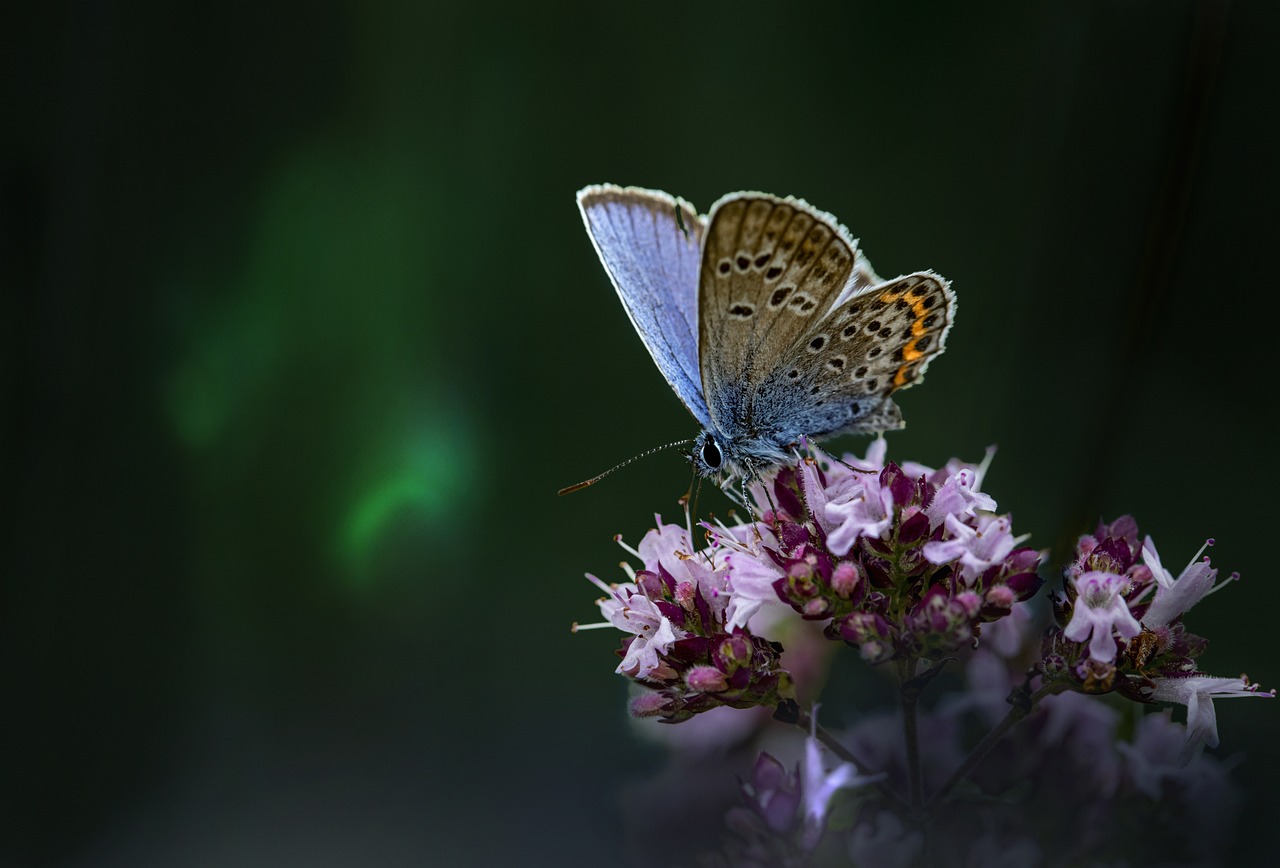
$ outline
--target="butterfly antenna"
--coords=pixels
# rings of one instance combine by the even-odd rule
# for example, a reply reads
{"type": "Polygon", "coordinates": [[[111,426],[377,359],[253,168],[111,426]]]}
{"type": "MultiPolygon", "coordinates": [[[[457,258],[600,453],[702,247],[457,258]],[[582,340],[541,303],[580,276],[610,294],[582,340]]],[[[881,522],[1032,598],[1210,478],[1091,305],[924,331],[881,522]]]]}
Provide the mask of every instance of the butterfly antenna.
{"type": "Polygon", "coordinates": [[[558,495],[567,495],[583,489],[592,485],[616,471],[638,460],[663,450],[692,443],[693,439],[686,439],[650,449],[623,462],[607,470],[588,480],[558,490],[558,495]]]}
{"type": "MultiPolygon", "coordinates": [[[[866,474],[880,472],[873,469],[867,469],[856,467],[842,459],[833,452],[826,452],[824,456],[832,461],[854,472],[866,474]]],[[[804,444],[810,456],[816,459],[811,445],[806,438],[802,438],[805,442],[804,444]]]]}

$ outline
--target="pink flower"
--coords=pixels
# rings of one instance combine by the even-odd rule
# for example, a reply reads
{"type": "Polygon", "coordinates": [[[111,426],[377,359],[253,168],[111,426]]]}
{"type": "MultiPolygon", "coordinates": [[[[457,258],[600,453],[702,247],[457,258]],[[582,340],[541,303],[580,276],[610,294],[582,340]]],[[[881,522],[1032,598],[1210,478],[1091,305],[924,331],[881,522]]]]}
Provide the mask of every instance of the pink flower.
{"type": "Polygon", "coordinates": [[[1112,633],[1113,627],[1123,638],[1133,638],[1141,633],[1142,627],[1129,611],[1121,593],[1129,581],[1122,575],[1101,571],[1090,571],[1072,579],[1078,594],[1070,621],[1062,634],[1070,641],[1081,642],[1090,639],[1090,656],[1093,660],[1110,663],[1115,660],[1117,648],[1112,633]]]}
{"type": "Polygon", "coordinates": [[[1197,560],[1209,544],[1208,541],[1197,553],[1176,580],[1169,571],[1162,567],[1151,537],[1147,536],[1142,547],[1143,560],[1151,571],[1157,583],[1154,597],[1141,621],[1149,628],[1165,626],[1188,610],[1214,590],[1214,583],[1218,570],[1210,568],[1208,558],[1197,560]]]}
{"type": "Polygon", "coordinates": [[[745,627],[752,617],[766,604],[781,603],[772,585],[785,574],[762,548],[756,526],[750,525],[742,528],[740,533],[730,533],[719,529],[714,536],[721,547],[720,560],[727,570],[726,630],[745,627]]]}
{"type": "Polygon", "coordinates": [[[966,466],[947,478],[938,490],[929,506],[924,511],[929,518],[931,530],[940,526],[948,518],[954,516],[976,516],[978,511],[994,512],[997,507],[996,501],[988,495],[977,490],[980,478],[978,472],[966,466]]]}
{"type": "Polygon", "coordinates": [[[977,528],[965,524],[952,513],[945,517],[946,532],[950,539],[926,543],[923,550],[924,557],[932,563],[939,565],[960,560],[960,573],[966,583],[971,585],[975,579],[991,567],[1002,562],[1013,550],[1018,541],[1012,536],[1010,522],[1007,516],[982,515],[977,520],[977,528]]]}
{"type": "Polygon", "coordinates": [[[827,545],[835,555],[846,555],[859,537],[880,538],[892,525],[894,500],[891,490],[881,484],[880,475],[871,473],[862,476],[861,484],[855,488],[843,499],[830,502],[825,506],[825,518],[834,528],[828,532],[827,545]]]}
{"type": "Polygon", "coordinates": [[[641,592],[635,584],[627,583],[611,587],[589,573],[586,577],[604,591],[606,596],[597,602],[601,612],[612,625],[635,636],[628,647],[624,658],[615,671],[636,678],[645,679],[661,665],[660,656],[666,654],[672,644],[684,635],[684,630],[678,632],[653,602],[641,592]]]}
{"type": "Polygon", "coordinates": [[[1239,678],[1224,678],[1201,675],[1180,677],[1157,678],[1151,698],[1160,701],[1174,702],[1187,705],[1187,740],[1183,755],[1184,764],[1204,746],[1217,747],[1219,743],[1215,710],[1213,704],[1214,699],[1245,697],[1274,697],[1274,692],[1259,692],[1259,687],[1243,676],[1239,678]]]}
{"type": "Polygon", "coordinates": [[[662,523],[659,516],[655,516],[658,526],[647,533],[635,550],[622,546],[643,561],[645,570],[655,573],[664,571],[672,577],[678,585],[690,583],[683,593],[692,594],[695,588],[699,590],[716,615],[723,615],[729,602],[727,565],[719,548],[706,549],[695,554],[686,528],[678,525],[662,523]]]}

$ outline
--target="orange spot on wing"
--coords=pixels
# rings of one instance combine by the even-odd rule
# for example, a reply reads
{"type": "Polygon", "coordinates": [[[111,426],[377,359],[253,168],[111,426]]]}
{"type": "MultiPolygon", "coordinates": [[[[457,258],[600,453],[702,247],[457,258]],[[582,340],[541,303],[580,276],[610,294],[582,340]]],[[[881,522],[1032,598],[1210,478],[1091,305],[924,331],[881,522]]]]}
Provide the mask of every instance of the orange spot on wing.
{"type": "Polygon", "coordinates": [[[915,317],[911,327],[913,337],[919,337],[926,333],[927,329],[922,322],[930,313],[929,308],[925,307],[922,299],[915,301],[912,305],[912,311],[915,317]]]}

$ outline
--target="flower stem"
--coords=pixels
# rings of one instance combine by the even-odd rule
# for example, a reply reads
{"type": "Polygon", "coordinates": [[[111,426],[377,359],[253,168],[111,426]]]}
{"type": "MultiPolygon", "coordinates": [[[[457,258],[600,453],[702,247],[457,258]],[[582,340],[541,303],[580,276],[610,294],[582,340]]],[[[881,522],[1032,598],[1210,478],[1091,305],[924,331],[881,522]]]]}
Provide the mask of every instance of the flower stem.
{"type": "Polygon", "coordinates": [[[917,660],[898,660],[898,669],[908,776],[908,793],[909,803],[913,811],[918,811],[923,802],[923,784],[920,760],[917,712],[920,687],[913,682],[917,660]]]}
{"type": "Polygon", "coordinates": [[[974,768],[1016,724],[1029,716],[1043,698],[1065,691],[1069,685],[1059,682],[1045,685],[1021,702],[1015,702],[1005,717],[987,733],[945,783],[934,793],[925,806],[926,811],[932,810],[957,784],[968,776],[974,768]]]}
{"type": "MultiPolygon", "coordinates": [[[[862,776],[870,774],[869,769],[849,751],[833,736],[822,726],[818,725],[814,734],[819,741],[843,761],[852,763],[862,776]]],[[[807,723],[804,728],[808,728],[807,723]]]]}

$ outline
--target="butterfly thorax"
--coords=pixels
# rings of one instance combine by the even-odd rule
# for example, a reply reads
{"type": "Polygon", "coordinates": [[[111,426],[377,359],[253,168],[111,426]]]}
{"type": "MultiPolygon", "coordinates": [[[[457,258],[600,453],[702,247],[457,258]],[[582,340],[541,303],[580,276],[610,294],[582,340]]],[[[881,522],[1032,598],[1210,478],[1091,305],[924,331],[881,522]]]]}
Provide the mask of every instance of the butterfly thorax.
{"type": "MultiPolygon", "coordinates": [[[[792,390],[783,388],[770,393],[766,390],[748,387],[751,378],[745,375],[718,385],[716,406],[710,422],[697,436],[692,456],[696,470],[704,476],[726,473],[736,477],[754,478],[773,465],[790,460],[794,450],[806,436],[805,421],[788,412],[786,405],[796,405],[784,393],[792,390]]],[[[829,430],[829,427],[808,430],[829,430]]]]}
{"type": "Polygon", "coordinates": [[[727,402],[727,406],[738,411],[729,414],[716,425],[704,428],[695,440],[691,456],[695,469],[702,477],[721,474],[752,479],[776,465],[789,462],[803,445],[843,434],[880,432],[902,427],[901,410],[890,398],[864,399],[833,404],[827,408],[798,404],[787,398],[788,387],[778,388],[778,402],[757,395],[744,398],[741,403],[727,402]]]}

